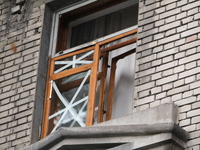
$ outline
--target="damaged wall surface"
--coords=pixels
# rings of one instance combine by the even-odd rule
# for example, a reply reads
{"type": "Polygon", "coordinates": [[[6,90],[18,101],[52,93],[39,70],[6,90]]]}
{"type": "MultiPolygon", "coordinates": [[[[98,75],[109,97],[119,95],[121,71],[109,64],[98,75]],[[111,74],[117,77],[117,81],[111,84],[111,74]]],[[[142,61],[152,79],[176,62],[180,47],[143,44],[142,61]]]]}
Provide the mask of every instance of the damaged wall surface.
{"type": "MultiPolygon", "coordinates": [[[[200,101],[200,53],[200,0],[140,0],[139,4],[138,27],[135,74],[134,87],[133,113],[163,104],[171,102],[176,104],[179,108],[178,125],[189,133],[189,138],[185,150],[200,150],[200,101]]],[[[68,0],[70,1],[58,0],[0,0],[0,149],[12,150],[21,149],[30,145],[40,140],[43,107],[45,88],[47,65],[49,50],[52,20],[53,13],[62,7],[67,6],[80,1],[81,0],[68,0]]]]}

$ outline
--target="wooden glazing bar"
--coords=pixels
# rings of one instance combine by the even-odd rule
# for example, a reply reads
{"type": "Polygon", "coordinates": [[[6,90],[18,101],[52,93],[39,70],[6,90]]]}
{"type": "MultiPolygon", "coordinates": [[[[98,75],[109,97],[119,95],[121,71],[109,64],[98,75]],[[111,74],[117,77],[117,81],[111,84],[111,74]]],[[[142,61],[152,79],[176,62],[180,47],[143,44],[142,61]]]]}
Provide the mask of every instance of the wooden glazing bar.
{"type": "MultiPolygon", "coordinates": [[[[137,41],[137,38],[132,38],[132,39],[119,43],[109,47],[103,48],[105,49],[100,50],[101,54],[102,57],[103,55],[103,53],[112,51],[122,47],[128,45],[137,41]]],[[[90,55],[83,60],[91,60],[93,56],[93,54],[90,55]]]]}
{"type": "Polygon", "coordinates": [[[137,33],[137,29],[132,30],[130,31],[119,35],[111,38],[98,43],[100,46],[111,42],[117,40],[128,36],[133,34],[137,33]]]}
{"type": "Polygon", "coordinates": [[[52,68],[51,65],[51,57],[49,57],[48,60],[48,66],[46,80],[45,96],[44,99],[44,107],[43,112],[42,125],[40,139],[44,138],[45,136],[46,138],[48,127],[48,118],[49,114],[50,100],[48,98],[50,94],[50,88],[51,88],[49,76],[50,76],[51,68],[52,68]]]}
{"type": "Polygon", "coordinates": [[[65,77],[68,76],[79,73],[80,72],[82,72],[90,69],[93,64],[93,63],[85,65],[79,67],[67,70],[54,74],[49,78],[52,80],[57,80],[65,77]]]}
{"type": "Polygon", "coordinates": [[[110,79],[109,88],[108,95],[107,106],[106,117],[106,121],[110,120],[111,119],[112,111],[113,98],[114,92],[115,75],[116,71],[116,62],[113,58],[112,60],[111,67],[110,79]]]}
{"type": "Polygon", "coordinates": [[[88,100],[87,111],[86,122],[86,126],[91,126],[93,124],[94,114],[95,105],[96,95],[96,89],[97,81],[97,77],[99,66],[99,56],[100,54],[99,49],[99,45],[97,44],[96,43],[95,48],[93,60],[93,65],[91,69],[90,82],[89,91],[88,100]]]}
{"type": "Polygon", "coordinates": [[[104,74],[105,75],[101,77],[100,89],[99,96],[98,112],[97,123],[103,122],[103,110],[105,97],[106,81],[107,72],[108,60],[108,54],[107,52],[103,54],[103,60],[102,71],[104,74]]]}
{"type": "Polygon", "coordinates": [[[89,51],[94,49],[94,46],[93,46],[80,50],[75,51],[67,54],[63,55],[53,58],[54,61],[62,59],[73,56],[79,54],[89,51]]]}
{"type": "MultiPolygon", "coordinates": [[[[80,78],[82,79],[78,79],[74,81],[68,82],[70,83],[66,83],[64,84],[59,86],[59,87],[60,92],[68,91],[68,90],[78,87],[81,83],[84,78],[80,78]]],[[[101,73],[98,73],[98,78],[97,76],[98,80],[103,76],[104,76],[103,72],[99,72],[101,73]]],[[[89,76],[85,83],[86,84],[90,83],[89,82],[90,76],[89,76]]]]}
{"type": "Polygon", "coordinates": [[[137,38],[132,38],[132,39],[119,43],[109,47],[105,48],[101,50],[101,53],[112,51],[114,50],[125,46],[135,42],[137,41],[137,38]]]}
{"type": "Polygon", "coordinates": [[[113,58],[116,62],[120,59],[122,59],[127,56],[132,54],[135,53],[136,49],[132,49],[132,50],[126,52],[113,58]]]}

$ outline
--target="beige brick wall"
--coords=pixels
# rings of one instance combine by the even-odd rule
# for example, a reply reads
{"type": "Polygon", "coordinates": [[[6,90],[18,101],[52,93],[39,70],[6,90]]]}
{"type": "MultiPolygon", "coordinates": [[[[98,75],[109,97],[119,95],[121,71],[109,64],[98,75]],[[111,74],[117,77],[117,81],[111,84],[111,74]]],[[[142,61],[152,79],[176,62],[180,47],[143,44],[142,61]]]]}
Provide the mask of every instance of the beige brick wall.
{"type": "Polygon", "coordinates": [[[8,0],[0,0],[0,138],[0,149],[4,150],[9,149],[9,150],[20,149],[30,144],[31,130],[33,109],[34,103],[34,98],[36,82],[36,78],[38,65],[38,61],[39,49],[42,26],[43,14],[45,5],[40,1],[32,1],[32,0],[24,2],[23,4],[23,0],[12,1],[8,0]],[[11,43],[14,42],[16,46],[16,53],[11,52],[11,43]],[[19,6],[18,2],[22,2],[19,6]],[[22,11],[19,13],[14,11],[22,11]],[[21,9],[18,8],[21,5],[21,9]]]}
{"type": "Polygon", "coordinates": [[[200,22],[200,1],[196,0],[161,0],[163,1],[155,0],[141,0],[139,7],[139,18],[138,27],[139,25],[138,39],[137,58],[136,63],[135,86],[134,105],[133,112],[153,107],[165,103],[172,102],[178,105],[180,109],[179,120],[179,125],[184,129],[189,132],[190,137],[187,146],[187,150],[200,150],[200,102],[199,104],[200,96],[200,77],[200,62],[199,64],[200,56],[200,28],[199,30],[200,22]]]}

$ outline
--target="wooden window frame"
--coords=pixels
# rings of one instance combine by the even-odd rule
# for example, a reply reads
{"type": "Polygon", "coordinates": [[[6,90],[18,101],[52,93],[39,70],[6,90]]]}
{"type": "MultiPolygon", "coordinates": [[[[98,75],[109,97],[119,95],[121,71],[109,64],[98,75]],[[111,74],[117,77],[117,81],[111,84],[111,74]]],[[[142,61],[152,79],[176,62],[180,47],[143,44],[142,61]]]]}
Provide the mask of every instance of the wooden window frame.
{"type": "MultiPolygon", "coordinates": [[[[97,81],[100,80],[100,92],[99,97],[98,112],[97,123],[103,122],[103,106],[105,97],[106,77],[107,76],[108,58],[109,52],[119,48],[136,42],[138,38],[133,38],[129,40],[101,49],[101,46],[106,44],[126,37],[137,33],[137,28],[132,30],[104,40],[100,40],[99,42],[95,43],[91,43],[91,46],[89,47],[77,49],[76,51],[70,52],[66,54],[61,54],[61,56],[53,57],[50,56],[48,60],[48,68],[46,82],[45,98],[44,102],[43,117],[41,133],[41,139],[47,136],[48,129],[48,120],[50,109],[50,101],[49,97],[51,90],[51,80],[57,80],[70,75],[74,74],[74,73],[91,69],[91,74],[89,78],[86,82],[90,80],[88,100],[87,109],[86,122],[86,126],[92,126],[94,119],[94,114],[96,94],[96,89],[97,81]],[[53,69],[54,71],[54,61],[58,60],[78,54],[84,52],[85,52],[94,49],[94,54],[86,58],[89,59],[93,58],[93,63],[78,67],[73,69],[67,70],[54,74],[53,69]],[[99,58],[103,56],[103,63],[102,72],[98,73],[99,63],[99,58]]],[[[112,59],[110,81],[108,98],[107,109],[106,120],[111,120],[112,106],[114,88],[114,84],[116,65],[117,61],[135,52],[135,49],[132,50],[112,59]]],[[[59,22],[58,32],[57,39],[56,54],[61,50],[62,51],[66,48],[66,44],[67,36],[68,29],[67,28],[69,22],[62,23],[62,17],[59,22]]],[[[83,79],[79,79],[63,85],[58,88],[62,91],[71,88],[76,87],[83,79]]],[[[109,3],[109,6],[116,5],[109,3]]],[[[80,17],[82,16],[77,16],[80,17]]]]}

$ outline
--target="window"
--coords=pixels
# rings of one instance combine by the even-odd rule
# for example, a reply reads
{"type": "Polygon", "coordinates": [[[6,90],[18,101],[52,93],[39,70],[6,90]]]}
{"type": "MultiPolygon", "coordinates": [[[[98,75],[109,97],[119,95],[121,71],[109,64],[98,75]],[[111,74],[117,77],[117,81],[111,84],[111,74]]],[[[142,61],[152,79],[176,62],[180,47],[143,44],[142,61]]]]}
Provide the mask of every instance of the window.
{"type": "MultiPolygon", "coordinates": [[[[105,120],[110,120],[112,115],[113,103],[113,99],[117,99],[114,94],[115,92],[118,98],[120,93],[115,91],[116,87],[118,87],[125,81],[121,81],[122,77],[117,76],[118,72],[130,72],[124,78],[128,84],[133,86],[133,83],[129,79],[133,80],[134,72],[134,59],[133,55],[135,51],[136,44],[137,22],[137,9],[138,7],[135,0],[121,0],[117,1],[113,0],[92,0],[90,1],[85,1],[71,7],[62,10],[56,13],[55,18],[54,34],[52,40],[51,56],[49,57],[45,96],[41,137],[42,138],[48,134],[53,132],[60,126],[71,127],[82,126],[80,127],[90,126],[95,123],[99,123],[105,120]],[[121,69],[116,68],[118,65],[121,69]]],[[[122,93],[122,96],[126,97],[128,93],[122,93]]],[[[133,89],[126,86],[127,90],[133,89]]]]}

